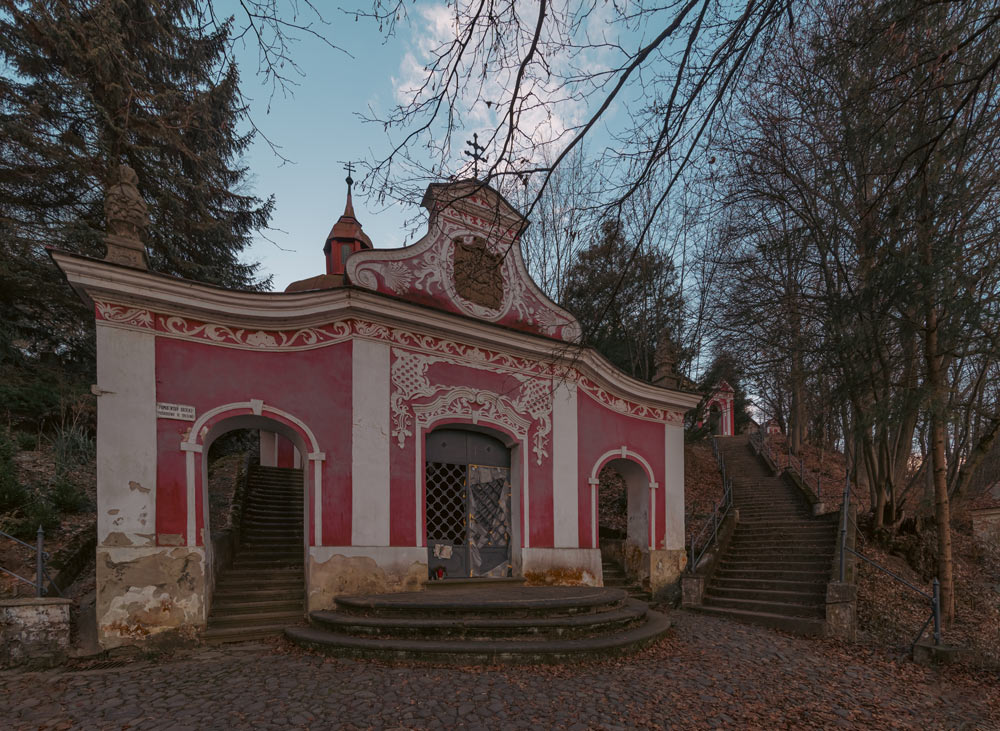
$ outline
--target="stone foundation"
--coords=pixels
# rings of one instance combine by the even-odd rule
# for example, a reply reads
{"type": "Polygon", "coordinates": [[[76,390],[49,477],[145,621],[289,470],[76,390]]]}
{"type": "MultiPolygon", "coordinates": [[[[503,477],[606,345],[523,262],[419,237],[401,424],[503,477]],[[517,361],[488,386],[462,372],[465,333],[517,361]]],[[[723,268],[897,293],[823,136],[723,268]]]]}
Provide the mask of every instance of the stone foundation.
{"type": "Polygon", "coordinates": [[[676,584],[680,578],[687,565],[687,553],[684,549],[662,550],[649,551],[649,575],[650,591],[654,596],[676,584]]]}
{"type": "Polygon", "coordinates": [[[831,637],[836,637],[853,641],[856,635],[856,585],[846,582],[832,581],[827,584],[826,599],[825,635],[831,637]]]}
{"type": "Polygon", "coordinates": [[[72,602],[68,599],[43,597],[0,600],[0,667],[9,667],[21,665],[44,667],[58,664],[65,659],[70,648],[70,606],[72,602]]]}
{"type": "Polygon", "coordinates": [[[309,562],[307,568],[307,610],[312,611],[332,608],[336,596],[343,594],[361,594],[417,591],[423,589],[423,583],[428,579],[427,552],[426,547],[333,547],[324,546],[309,548],[309,562]]]}
{"type": "Polygon", "coordinates": [[[522,548],[522,573],[528,585],[545,586],[603,586],[603,578],[601,554],[600,549],[558,548],[522,548]]]}
{"type": "Polygon", "coordinates": [[[99,642],[105,649],[142,642],[159,633],[183,628],[190,634],[206,625],[205,551],[199,547],[122,548],[101,546],[97,550],[97,590],[96,613],[99,642]]]}

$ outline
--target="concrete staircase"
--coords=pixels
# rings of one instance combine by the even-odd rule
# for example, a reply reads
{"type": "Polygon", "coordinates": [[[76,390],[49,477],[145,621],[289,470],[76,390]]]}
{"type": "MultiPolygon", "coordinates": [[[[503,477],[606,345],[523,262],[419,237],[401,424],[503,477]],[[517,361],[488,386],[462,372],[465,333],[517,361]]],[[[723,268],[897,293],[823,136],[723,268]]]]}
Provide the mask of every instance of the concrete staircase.
{"type": "Polygon", "coordinates": [[[836,515],[813,517],[804,496],[780,477],[775,477],[751,450],[745,437],[719,439],[727,471],[733,482],[734,505],[739,509],[740,519],[730,542],[705,590],[701,610],[805,635],[822,635],[825,623],[825,594],[836,546],[836,515]]]}
{"type": "Polygon", "coordinates": [[[636,599],[647,602],[651,599],[650,593],[644,589],[626,574],[622,566],[615,561],[607,558],[602,558],[603,587],[620,588],[626,591],[630,598],[636,599]]]}
{"type": "Polygon", "coordinates": [[[252,640],[281,634],[287,626],[302,623],[304,616],[303,472],[298,469],[250,466],[242,526],[242,540],[230,568],[223,570],[217,580],[207,627],[202,639],[211,643],[252,640]]]}

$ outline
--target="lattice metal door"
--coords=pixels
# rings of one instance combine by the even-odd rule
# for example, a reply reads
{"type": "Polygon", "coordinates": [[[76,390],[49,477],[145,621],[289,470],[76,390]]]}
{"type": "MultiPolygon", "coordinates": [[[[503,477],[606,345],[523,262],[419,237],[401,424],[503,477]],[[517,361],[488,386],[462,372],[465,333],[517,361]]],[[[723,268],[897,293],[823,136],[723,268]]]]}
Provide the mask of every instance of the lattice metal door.
{"type": "Polygon", "coordinates": [[[497,440],[479,433],[454,430],[438,430],[428,437],[426,469],[426,517],[429,572],[431,577],[510,576],[511,513],[510,452],[497,440]]]}

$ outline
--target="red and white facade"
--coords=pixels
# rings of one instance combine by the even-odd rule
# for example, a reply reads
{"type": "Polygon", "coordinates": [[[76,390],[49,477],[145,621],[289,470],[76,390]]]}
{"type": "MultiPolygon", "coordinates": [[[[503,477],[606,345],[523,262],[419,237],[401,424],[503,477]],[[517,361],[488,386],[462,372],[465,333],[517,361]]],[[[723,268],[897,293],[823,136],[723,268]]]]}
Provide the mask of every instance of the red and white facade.
{"type": "Polygon", "coordinates": [[[735,394],[734,390],[726,381],[722,381],[716,388],[714,393],[706,405],[709,421],[713,428],[713,433],[719,436],[732,436],[736,435],[734,402],[735,394]]]}
{"type": "MultiPolygon", "coordinates": [[[[262,463],[303,467],[306,587],[309,609],[327,608],[338,593],[419,589],[428,577],[424,441],[436,428],[467,429],[495,436],[510,450],[512,575],[543,581],[557,575],[600,586],[602,578],[597,526],[598,474],[613,462],[638,497],[630,502],[629,538],[654,591],[675,580],[684,566],[683,415],[699,397],[653,386],[620,373],[595,351],[574,345],[581,331],[575,319],[546,298],[527,274],[516,239],[525,221],[492,190],[463,183],[430,187],[424,204],[430,211],[429,233],[413,246],[384,250],[361,247],[347,258],[345,284],[323,290],[268,294],[231,291],[56,251],[51,254],[71,283],[95,308],[98,355],[98,628],[105,646],[130,642],[167,629],[204,626],[214,585],[207,493],[207,454],[212,441],[234,428],[260,429],[262,463]],[[502,294],[489,306],[466,299],[455,284],[456,241],[479,239],[499,262],[502,294]]],[[[731,395],[723,414],[732,415],[731,395]]]]}

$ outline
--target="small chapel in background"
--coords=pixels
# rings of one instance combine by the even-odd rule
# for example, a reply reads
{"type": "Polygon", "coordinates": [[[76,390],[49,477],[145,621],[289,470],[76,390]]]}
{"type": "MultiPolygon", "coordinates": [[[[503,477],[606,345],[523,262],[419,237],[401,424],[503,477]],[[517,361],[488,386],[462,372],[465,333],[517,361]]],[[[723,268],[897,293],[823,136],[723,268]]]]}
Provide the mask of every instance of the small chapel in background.
{"type": "MultiPolygon", "coordinates": [[[[233,291],[148,271],[141,241],[144,211],[132,175],[123,172],[121,185],[109,192],[117,218],[105,261],[53,250],[50,255],[95,315],[97,336],[97,625],[103,647],[140,642],[165,631],[203,632],[215,602],[232,601],[233,583],[219,584],[232,561],[232,539],[212,529],[207,458],[214,441],[235,430],[257,430],[260,466],[271,470],[292,507],[271,534],[260,528],[259,561],[265,567],[272,547],[276,565],[292,565],[283,590],[300,598],[301,612],[329,608],[338,594],[419,590],[430,580],[518,578],[533,583],[603,584],[598,515],[599,473],[611,464],[625,480],[628,514],[624,553],[630,572],[654,593],[676,581],[684,567],[684,413],[699,403],[698,394],[635,380],[580,343],[581,327],[574,316],[551,301],[529,277],[518,245],[528,221],[494,189],[476,179],[429,185],[422,203],[428,214],[427,233],[410,247],[378,248],[365,234],[353,208],[349,177],[345,210],[322,245],[326,271],[275,293],[233,291]]],[[[709,408],[718,408],[721,434],[732,434],[732,391],[721,388],[709,408]]]]}

